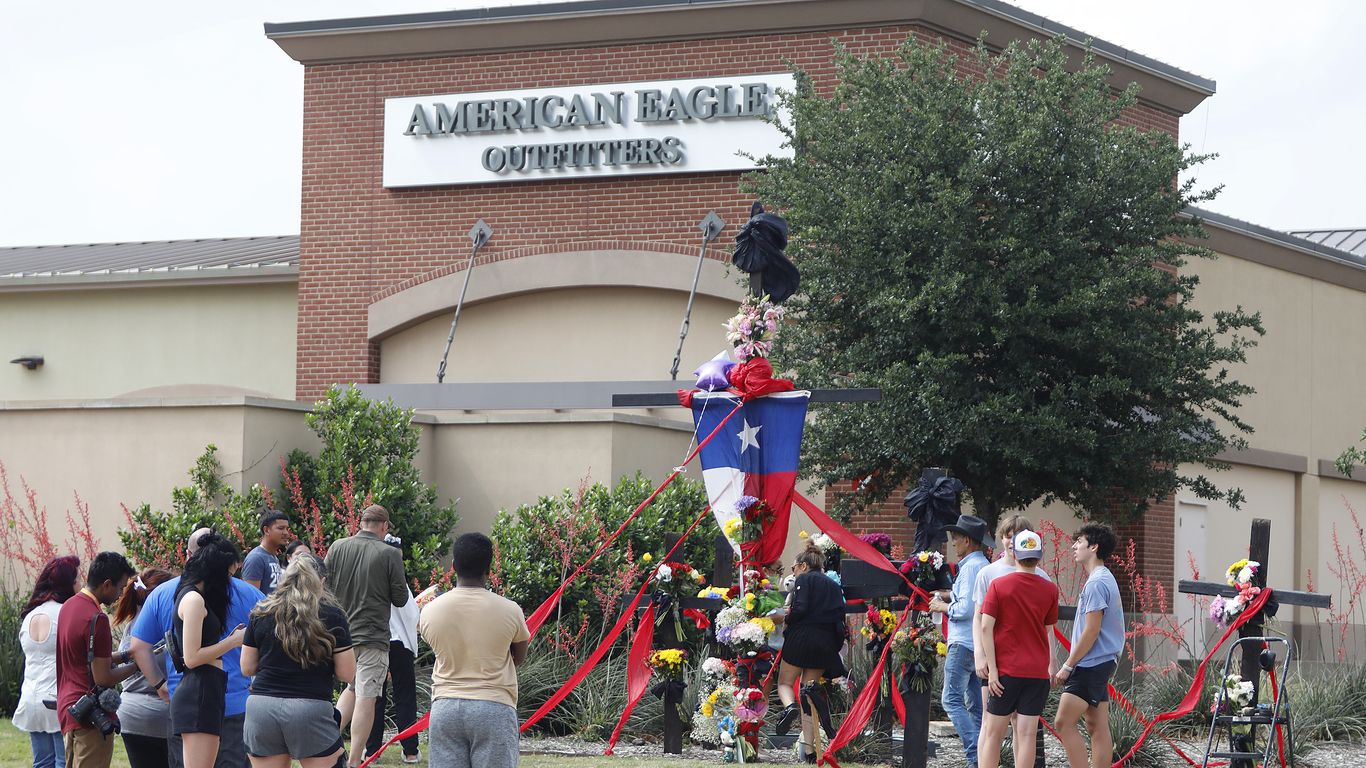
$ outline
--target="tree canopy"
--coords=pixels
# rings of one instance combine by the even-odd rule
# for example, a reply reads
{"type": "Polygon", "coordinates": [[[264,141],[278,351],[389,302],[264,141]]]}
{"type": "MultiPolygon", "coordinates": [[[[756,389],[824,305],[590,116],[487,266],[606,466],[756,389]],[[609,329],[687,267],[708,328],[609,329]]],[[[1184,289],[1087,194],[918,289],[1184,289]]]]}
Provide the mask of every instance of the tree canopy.
{"type": "Polygon", "coordinates": [[[841,508],[882,499],[926,467],[944,467],[965,483],[978,512],[994,522],[1000,511],[1055,499],[1091,516],[1119,519],[1142,510],[1149,500],[1185,486],[1202,498],[1240,502],[1238,489],[1220,489],[1202,473],[1181,473],[1181,464],[1223,469],[1214,455],[1245,446],[1250,429],[1235,409],[1253,390],[1230,375],[1262,330],[1259,317],[1238,307],[1204,316],[1191,302],[1199,279],[1182,268],[1189,258],[1214,255],[1178,239],[1204,235],[1199,220],[1183,210],[1216,194],[1175,180],[1203,159],[1162,131],[1142,131],[1119,123],[1123,111],[1137,103],[1137,85],[1117,94],[1107,83],[1108,70],[1090,57],[1070,69],[1062,40],[1011,46],[998,55],[980,47],[965,69],[944,47],[910,39],[890,58],[860,58],[837,49],[834,87],[815,88],[808,74],[798,71],[798,93],[784,96],[781,125],[795,157],[763,159],[766,171],[747,176],[746,189],[787,217],[793,231],[790,253],[803,272],[801,290],[788,304],[795,318],[779,337],[774,363],[808,387],[880,387],[882,403],[836,405],[819,411],[805,440],[807,472],[828,483],[863,478],[841,508]]]}

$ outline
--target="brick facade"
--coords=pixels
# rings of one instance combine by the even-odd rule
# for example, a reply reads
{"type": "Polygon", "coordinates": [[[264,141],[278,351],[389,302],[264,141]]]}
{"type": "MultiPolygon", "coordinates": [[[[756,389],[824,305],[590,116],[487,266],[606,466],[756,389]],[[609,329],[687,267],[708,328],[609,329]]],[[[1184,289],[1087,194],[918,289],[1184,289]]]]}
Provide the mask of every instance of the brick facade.
{"type": "MultiPolygon", "coordinates": [[[[750,200],[739,191],[739,173],[727,172],[385,190],[381,184],[383,99],[415,95],[780,72],[789,60],[811,73],[820,89],[833,85],[832,39],[856,54],[888,54],[911,33],[929,41],[939,35],[911,25],[816,32],[372,62],[308,65],[305,78],[301,232],[297,343],[297,397],[315,399],[334,383],[379,381],[379,347],[366,338],[367,307],[381,297],[462,268],[469,248],[465,233],[476,218],[484,217],[497,233],[480,254],[484,262],[537,253],[607,247],[696,252],[695,224],[711,208],[732,224],[746,219],[750,200]]],[[[1169,507],[1144,519],[1138,537],[1156,575],[1172,572],[1172,513],[1169,507]]],[[[912,535],[898,491],[875,511],[854,520],[854,530],[890,532],[896,544],[909,549],[912,535]]],[[[1125,113],[1125,123],[1176,135],[1179,115],[1143,103],[1125,113]]],[[[964,73],[976,68],[970,43],[948,39],[964,73]]]]}
{"type": "MultiPolygon", "coordinates": [[[[909,26],[848,29],[840,32],[773,35],[394,61],[309,65],[305,79],[297,372],[297,397],[316,398],[332,383],[378,381],[379,348],[366,338],[366,307],[402,282],[461,268],[469,246],[464,234],[477,217],[485,218],[497,233],[482,254],[485,258],[543,248],[547,240],[568,250],[585,241],[613,242],[625,247],[695,246],[695,223],[713,207],[730,223],[745,220],[750,202],[738,189],[739,173],[730,172],[386,190],[381,185],[383,99],[417,94],[495,90],[784,71],[787,59],[808,70],[824,88],[833,83],[832,38],[856,54],[889,53],[912,32],[928,40],[929,32],[909,26]]],[[[1126,114],[1127,123],[1176,134],[1178,115],[1142,104],[1126,114]]],[[[965,72],[975,66],[968,43],[950,40],[965,72]]]]}

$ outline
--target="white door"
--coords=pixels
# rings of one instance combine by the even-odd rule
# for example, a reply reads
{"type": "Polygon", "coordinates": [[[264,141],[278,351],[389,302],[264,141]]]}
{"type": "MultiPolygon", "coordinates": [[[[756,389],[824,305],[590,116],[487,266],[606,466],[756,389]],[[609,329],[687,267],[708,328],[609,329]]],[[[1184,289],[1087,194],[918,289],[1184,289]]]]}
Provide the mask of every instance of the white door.
{"type": "MultiPolygon", "coordinates": [[[[1194,579],[1191,568],[1192,564],[1203,582],[1212,580],[1208,568],[1206,529],[1208,510],[1206,502],[1195,500],[1178,500],[1176,507],[1175,570],[1178,579],[1194,579]]],[[[1185,622],[1186,645],[1198,654],[1202,654],[1206,640],[1208,620],[1202,607],[1207,606],[1210,598],[1199,598],[1193,610],[1189,596],[1178,595],[1172,606],[1178,622],[1185,622]]],[[[1183,647],[1177,657],[1182,659],[1190,658],[1191,654],[1183,647]]]]}

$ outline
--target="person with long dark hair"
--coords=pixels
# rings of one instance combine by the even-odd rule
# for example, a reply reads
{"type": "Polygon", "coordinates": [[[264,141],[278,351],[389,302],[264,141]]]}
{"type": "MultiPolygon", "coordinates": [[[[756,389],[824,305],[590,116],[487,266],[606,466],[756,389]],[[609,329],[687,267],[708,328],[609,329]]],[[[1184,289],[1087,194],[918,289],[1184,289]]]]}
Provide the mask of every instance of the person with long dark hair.
{"type": "Polygon", "coordinates": [[[198,551],[189,560],[177,588],[173,626],[174,636],[181,650],[185,672],[171,699],[172,733],[182,737],[184,768],[214,768],[224,719],[227,679],[222,656],[242,644],[246,626],[240,625],[224,637],[230,594],[230,582],[240,563],[240,554],[233,542],[212,532],[200,538],[198,551]]]}
{"type": "Polygon", "coordinates": [[[326,589],[312,557],[291,561],[277,582],[276,589],[253,609],[244,640],[241,658],[242,672],[255,678],[247,703],[244,737],[248,754],[254,768],[287,768],[293,758],[304,768],[331,768],[343,754],[343,742],[333,715],[332,696],[334,678],[350,684],[355,678],[356,663],[346,615],[326,589]]]}
{"type": "Polygon", "coordinates": [[[65,768],[64,749],[62,735],[56,712],[45,707],[43,700],[56,700],[56,626],[61,605],[74,595],[79,588],[80,560],[73,556],[56,557],[45,565],[20,616],[19,641],[25,658],[24,675],[17,707],[13,715],[13,725],[30,735],[34,768],[65,768]]]}
{"type": "Polygon", "coordinates": [[[816,753],[807,749],[815,744],[817,719],[829,738],[834,733],[828,702],[817,681],[830,670],[844,671],[843,663],[838,653],[844,641],[845,603],[841,586],[825,575],[825,560],[823,551],[809,543],[807,548],[797,556],[793,571],[796,578],[785,623],[783,657],[780,669],[780,680],[800,681],[799,697],[802,714],[802,736],[797,745],[798,759],[811,763],[816,762],[816,753]]]}
{"type": "MultiPolygon", "coordinates": [[[[163,675],[151,684],[139,670],[124,682],[118,714],[125,749],[131,768],[169,768],[168,739],[170,733],[169,698],[164,691],[165,679],[163,675]]],[[[156,587],[174,577],[170,571],[148,567],[125,587],[114,607],[113,624],[122,634],[119,646],[121,652],[128,653],[133,639],[131,626],[150,592],[156,587]]],[[[152,656],[158,667],[164,667],[164,650],[155,650],[152,656]]]]}

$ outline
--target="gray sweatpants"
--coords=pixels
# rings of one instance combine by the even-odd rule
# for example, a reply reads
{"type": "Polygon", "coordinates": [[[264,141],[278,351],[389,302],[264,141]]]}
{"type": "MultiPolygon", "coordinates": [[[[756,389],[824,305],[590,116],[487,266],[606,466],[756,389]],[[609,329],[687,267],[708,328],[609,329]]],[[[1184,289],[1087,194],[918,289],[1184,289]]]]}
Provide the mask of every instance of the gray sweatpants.
{"type": "Polygon", "coordinates": [[[477,700],[440,698],[433,701],[430,713],[429,742],[429,764],[443,768],[516,768],[519,758],[519,725],[515,708],[501,703],[477,700]]]}

